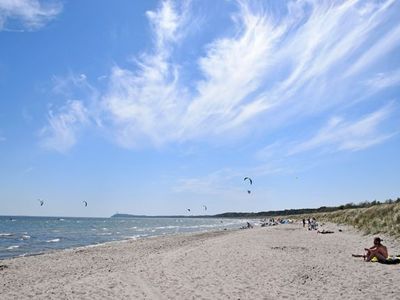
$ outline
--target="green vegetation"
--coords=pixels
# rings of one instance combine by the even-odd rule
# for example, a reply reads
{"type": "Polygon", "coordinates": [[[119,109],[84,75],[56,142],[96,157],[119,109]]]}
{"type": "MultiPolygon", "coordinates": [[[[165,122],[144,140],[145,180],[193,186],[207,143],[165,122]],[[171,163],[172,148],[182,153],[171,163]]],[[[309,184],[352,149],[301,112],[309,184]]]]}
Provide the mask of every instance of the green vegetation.
{"type": "Polygon", "coordinates": [[[350,225],[368,234],[374,234],[383,233],[400,238],[400,197],[395,200],[389,199],[383,202],[378,201],[364,202],[357,204],[351,203],[334,207],[321,207],[317,209],[295,209],[254,213],[227,213],[215,216],[218,217],[228,217],[255,218],[276,217],[296,219],[300,219],[314,217],[319,221],[331,222],[333,223],[350,225]]]}
{"type": "Polygon", "coordinates": [[[395,200],[389,199],[383,202],[377,201],[375,200],[371,202],[366,201],[358,204],[350,203],[334,207],[329,207],[323,206],[319,208],[290,209],[275,211],[266,211],[254,213],[236,212],[229,212],[221,214],[215,215],[212,217],[233,218],[237,217],[242,218],[256,218],[273,217],[277,216],[277,217],[298,215],[309,214],[323,213],[341,211],[349,209],[363,208],[367,208],[380,205],[400,203],[400,197],[395,200]]]}
{"type": "MultiPolygon", "coordinates": [[[[400,237],[400,203],[396,201],[392,203],[375,205],[363,208],[353,208],[324,213],[313,214],[312,217],[315,217],[319,221],[324,221],[333,223],[350,225],[368,234],[374,234],[383,233],[397,237],[400,237]]],[[[296,215],[298,219],[309,217],[308,215],[296,215]]]]}

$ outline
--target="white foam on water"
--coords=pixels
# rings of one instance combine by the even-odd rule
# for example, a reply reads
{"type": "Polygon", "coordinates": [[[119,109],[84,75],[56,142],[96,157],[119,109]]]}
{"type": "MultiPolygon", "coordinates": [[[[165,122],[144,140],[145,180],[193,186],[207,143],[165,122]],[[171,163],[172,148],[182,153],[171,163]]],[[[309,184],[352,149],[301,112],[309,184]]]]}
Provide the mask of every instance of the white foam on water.
{"type": "Polygon", "coordinates": [[[57,239],[54,239],[46,241],[48,243],[53,243],[60,242],[60,238],[55,238],[57,239]]]}
{"type": "Polygon", "coordinates": [[[172,229],[181,227],[179,226],[173,226],[169,225],[171,226],[165,226],[155,227],[155,229],[172,229]]]}
{"type": "Polygon", "coordinates": [[[9,233],[0,233],[0,237],[5,237],[12,236],[15,234],[9,233]]]}
{"type": "Polygon", "coordinates": [[[12,245],[14,246],[10,246],[6,249],[8,250],[12,250],[21,247],[17,245],[12,245]]]}
{"type": "Polygon", "coordinates": [[[31,238],[31,236],[27,235],[26,236],[25,234],[21,236],[21,240],[26,240],[31,238]]]}

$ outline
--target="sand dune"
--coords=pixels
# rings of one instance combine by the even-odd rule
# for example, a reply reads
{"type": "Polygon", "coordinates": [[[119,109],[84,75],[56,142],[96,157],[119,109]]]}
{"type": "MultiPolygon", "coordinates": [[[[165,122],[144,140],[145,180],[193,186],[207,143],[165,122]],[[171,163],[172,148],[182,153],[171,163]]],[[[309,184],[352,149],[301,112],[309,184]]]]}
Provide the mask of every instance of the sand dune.
{"type": "MultiPolygon", "coordinates": [[[[338,232],[338,226],[330,225],[323,227],[336,232],[332,234],[323,235],[307,231],[297,224],[235,231],[225,231],[154,238],[132,241],[110,243],[100,246],[60,251],[38,256],[17,258],[0,261],[0,265],[7,265],[0,272],[1,299],[217,299],[400,299],[400,265],[384,265],[377,263],[366,263],[361,259],[351,257],[351,253],[362,253],[363,248],[372,244],[372,236],[364,236],[349,228],[343,228],[343,232],[338,232]]],[[[400,253],[400,243],[386,238],[384,242],[393,254],[400,253]]]]}

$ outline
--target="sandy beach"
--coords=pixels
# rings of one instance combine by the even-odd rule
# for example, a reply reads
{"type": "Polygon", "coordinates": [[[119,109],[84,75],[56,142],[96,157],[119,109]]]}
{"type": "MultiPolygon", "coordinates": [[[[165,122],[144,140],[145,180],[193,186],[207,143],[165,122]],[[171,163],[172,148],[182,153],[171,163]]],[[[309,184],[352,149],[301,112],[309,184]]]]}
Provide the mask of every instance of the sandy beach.
{"type": "MultiPolygon", "coordinates": [[[[322,229],[333,230],[334,234],[319,235],[314,231],[307,231],[298,224],[292,224],[243,230],[223,231],[161,237],[110,243],[98,246],[52,252],[42,255],[2,260],[0,272],[1,299],[217,299],[400,299],[400,265],[385,265],[377,263],[365,263],[362,258],[352,258],[351,253],[363,253],[363,248],[372,244],[372,237],[363,235],[348,227],[341,227],[344,232],[338,232],[339,227],[335,225],[326,225],[322,229]]],[[[400,243],[384,237],[384,244],[388,246],[389,254],[400,254],[400,243]]]]}

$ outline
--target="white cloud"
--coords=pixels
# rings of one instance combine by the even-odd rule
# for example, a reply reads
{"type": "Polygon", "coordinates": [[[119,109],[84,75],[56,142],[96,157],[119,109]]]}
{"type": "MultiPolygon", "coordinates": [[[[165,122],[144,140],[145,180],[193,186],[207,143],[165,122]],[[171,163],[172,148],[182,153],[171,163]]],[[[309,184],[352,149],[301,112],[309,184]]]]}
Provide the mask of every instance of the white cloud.
{"type": "Polygon", "coordinates": [[[400,69],[392,72],[383,73],[379,73],[375,75],[370,79],[365,82],[365,85],[374,91],[377,91],[396,86],[400,85],[400,69]]]}
{"type": "MultiPolygon", "coordinates": [[[[160,146],[175,142],[234,139],[256,130],[264,133],[287,126],[333,108],[340,108],[357,104],[356,100],[372,95],[365,87],[368,78],[383,71],[379,69],[370,70],[370,67],[388,56],[400,43],[398,32],[400,23],[395,12],[399,7],[398,2],[392,0],[382,1],[310,1],[281,2],[280,8],[270,8],[268,2],[236,1],[237,10],[231,17],[232,25],[224,34],[205,44],[201,56],[197,57],[197,69],[186,70],[185,58],[179,50],[192,27],[191,20],[195,18],[189,2],[162,1],[158,9],[146,12],[152,31],[153,47],[135,58],[135,67],[125,68],[114,66],[109,76],[103,77],[108,84],[107,92],[101,95],[100,111],[90,113],[97,116],[99,124],[123,147],[160,146]],[[197,73],[189,79],[187,73],[197,73]]],[[[395,84],[398,74],[393,73],[393,80],[376,80],[374,85],[382,89],[389,84],[395,84]]],[[[358,147],[343,143],[341,147],[351,149],[358,147]]]]}
{"type": "Polygon", "coordinates": [[[372,1],[362,3],[355,1],[328,3],[318,1],[290,2],[286,15],[275,15],[267,9],[252,7],[250,2],[238,2],[239,10],[233,17],[235,32],[231,36],[218,38],[205,46],[206,52],[198,61],[201,79],[193,82],[194,90],[190,90],[180,82],[180,65],[171,59],[171,54],[190,26],[178,6],[166,0],[157,12],[147,12],[154,32],[155,45],[154,52],[146,53],[137,61],[139,68],[136,72],[116,67],[112,70],[109,93],[104,97],[104,110],[110,114],[115,126],[117,139],[124,146],[133,147],[148,143],[158,145],[174,141],[181,141],[220,136],[234,136],[238,128],[244,129],[261,115],[280,125],[295,116],[306,115],[321,111],[347,100],[343,95],[347,86],[341,72],[353,61],[357,61],[357,70],[377,60],[398,44],[393,30],[385,34],[390,38],[383,46],[379,46],[366,58],[361,53],[365,43],[370,42],[372,33],[385,19],[394,1],[387,1],[380,4],[372,1]],[[333,99],[326,99],[327,92],[333,99]],[[336,92],[329,93],[330,88],[336,92]]]}
{"type": "Polygon", "coordinates": [[[290,155],[319,148],[329,149],[332,152],[344,150],[355,151],[361,150],[383,142],[393,136],[396,133],[383,133],[378,129],[386,119],[394,112],[393,105],[387,105],[380,109],[355,121],[347,121],[339,117],[334,117],[330,119],[328,123],[315,134],[310,140],[293,145],[289,153],[290,155]]]}
{"type": "Polygon", "coordinates": [[[361,71],[374,63],[381,57],[399,47],[400,37],[400,25],[398,25],[385,35],[381,38],[367,51],[355,62],[347,72],[345,76],[350,76],[356,73],[361,71]]]}
{"type": "Polygon", "coordinates": [[[49,124],[43,128],[40,133],[41,140],[41,144],[44,148],[58,151],[63,153],[69,150],[76,143],[78,134],[81,129],[82,125],[88,123],[89,119],[87,110],[84,106],[82,102],[74,100],[76,101],[70,101],[56,113],[50,110],[48,118],[49,124]]]}
{"type": "Polygon", "coordinates": [[[174,184],[173,191],[177,193],[186,193],[188,192],[199,195],[205,195],[217,197],[219,196],[230,197],[235,197],[240,189],[244,189],[248,186],[243,185],[242,188],[237,182],[241,183],[243,179],[240,173],[231,169],[222,169],[210,173],[203,176],[180,179],[177,180],[176,184],[174,184]]]}
{"type": "Polygon", "coordinates": [[[172,63],[170,59],[172,45],[178,42],[187,22],[188,14],[185,9],[179,13],[175,10],[172,2],[164,1],[158,11],[147,13],[154,32],[155,46],[154,53],[144,53],[136,62],[139,69],[135,72],[117,67],[114,67],[111,73],[109,91],[103,98],[103,106],[106,113],[112,121],[111,125],[114,129],[117,141],[122,145],[128,147],[140,146],[144,143],[159,145],[171,140],[176,140],[179,135],[179,115],[182,114],[183,104],[185,100],[185,90],[178,87],[178,81],[179,75],[177,66],[172,63]]]}
{"type": "Polygon", "coordinates": [[[40,28],[46,24],[49,21],[57,16],[62,11],[62,5],[60,1],[47,2],[36,0],[0,0],[0,30],[35,30],[40,28]]]}

